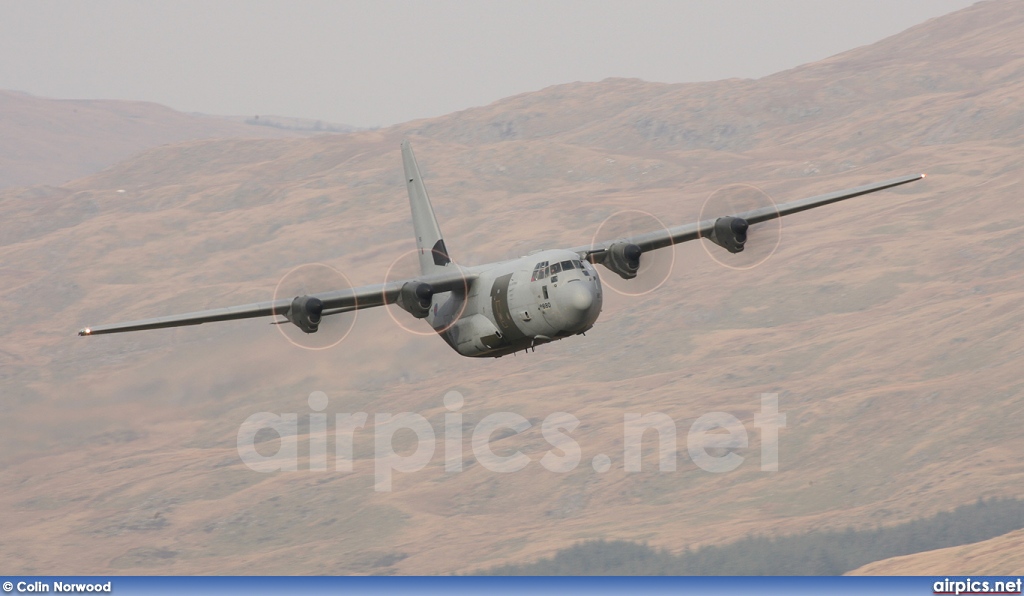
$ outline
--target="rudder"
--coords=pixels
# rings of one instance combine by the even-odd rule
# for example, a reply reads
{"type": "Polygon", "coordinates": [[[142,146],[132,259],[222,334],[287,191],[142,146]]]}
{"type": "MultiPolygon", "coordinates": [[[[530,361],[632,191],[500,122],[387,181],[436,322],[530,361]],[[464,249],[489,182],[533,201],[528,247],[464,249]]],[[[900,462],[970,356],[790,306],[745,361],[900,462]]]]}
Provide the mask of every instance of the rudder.
{"type": "Polygon", "coordinates": [[[438,225],[409,140],[403,140],[401,144],[403,162],[421,270],[425,274],[437,272],[444,269],[451,261],[438,225]]]}

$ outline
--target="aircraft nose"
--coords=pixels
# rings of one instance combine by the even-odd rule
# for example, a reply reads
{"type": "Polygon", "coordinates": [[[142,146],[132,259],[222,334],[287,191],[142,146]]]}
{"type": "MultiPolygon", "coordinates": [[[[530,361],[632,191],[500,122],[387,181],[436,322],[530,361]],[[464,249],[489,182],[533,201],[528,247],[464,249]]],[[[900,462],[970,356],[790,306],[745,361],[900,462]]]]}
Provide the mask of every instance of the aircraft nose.
{"type": "Polygon", "coordinates": [[[554,297],[557,303],[562,322],[562,330],[570,332],[576,331],[590,327],[594,322],[594,305],[596,301],[593,290],[588,283],[580,282],[574,282],[565,285],[558,289],[554,297]]]}
{"type": "Polygon", "coordinates": [[[589,287],[583,283],[570,283],[564,289],[566,295],[564,300],[565,304],[575,310],[586,311],[590,307],[593,302],[593,294],[589,287]]]}

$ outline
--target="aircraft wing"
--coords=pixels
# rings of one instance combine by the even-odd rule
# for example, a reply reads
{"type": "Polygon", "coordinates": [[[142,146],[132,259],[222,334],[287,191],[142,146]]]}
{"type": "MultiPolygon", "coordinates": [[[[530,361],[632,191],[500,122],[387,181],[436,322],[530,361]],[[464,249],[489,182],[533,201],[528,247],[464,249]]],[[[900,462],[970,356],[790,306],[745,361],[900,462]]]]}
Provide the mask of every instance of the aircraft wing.
{"type": "MultiPolygon", "coordinates": [[[[407,280],[402,280],[351,289],[327,292],[309,295],[322,301],[322,316],[354,311],[396,302],[405,284],[411,282],[418,284],[428,284],[434,293],[453,291],[466,291],[477,276],[455,266],[452,270],[407,280]]],[[[286,316],[293,302],[293,296],[276,300],[153,318],[84,328],[79,331],[78,335],[85,336],[182,326],[196,325],[211,322],[279,315],[286,316]]]]}
{"type": "Polygon", "coordinates": [[[925,174],[916,174],[830,193],[793,201],[738,214],[720,214],[714,218],[698,222],[637,235],[632,237],[609,241],[589,246],[578,247],[569,249],[579,254],[581,258],[597,263],[603,262],[610,246],[616,243],[624,242],[637,245],[644,252],[670,246],[702,237],[710,237],[715,229],[716,222],[722,217],[728,216],[744,220],[749,225],[765,222],[776,218],[909,183],[924,178],[925,174]]]}

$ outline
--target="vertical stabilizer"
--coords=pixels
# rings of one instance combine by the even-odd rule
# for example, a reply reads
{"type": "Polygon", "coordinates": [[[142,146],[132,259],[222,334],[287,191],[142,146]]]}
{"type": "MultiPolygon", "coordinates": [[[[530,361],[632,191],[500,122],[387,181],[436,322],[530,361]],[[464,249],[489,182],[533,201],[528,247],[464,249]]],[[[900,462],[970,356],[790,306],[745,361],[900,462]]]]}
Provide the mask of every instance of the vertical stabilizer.
{"type": "Polygon", "coordinates": [[[414,155],[408,140],[403,140],[401,145],[404,168],[421,270],[425,274],[440,271],[451,262],[414,155]]]}

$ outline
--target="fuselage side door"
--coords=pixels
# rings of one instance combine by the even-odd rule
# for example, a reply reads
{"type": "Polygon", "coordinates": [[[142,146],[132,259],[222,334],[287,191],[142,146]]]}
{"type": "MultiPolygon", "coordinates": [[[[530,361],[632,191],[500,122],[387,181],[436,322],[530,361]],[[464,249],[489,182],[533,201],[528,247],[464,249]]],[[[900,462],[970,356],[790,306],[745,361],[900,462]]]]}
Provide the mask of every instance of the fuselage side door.
{"type": "Polygon", "coordinates": [[[491,289],[491,305],[495,323],[504,338],[511,342],[527,337],[516,324],[513,315],[510,310],[508,290],[513,273],[509,273],[495,279],[491,289]]]}

